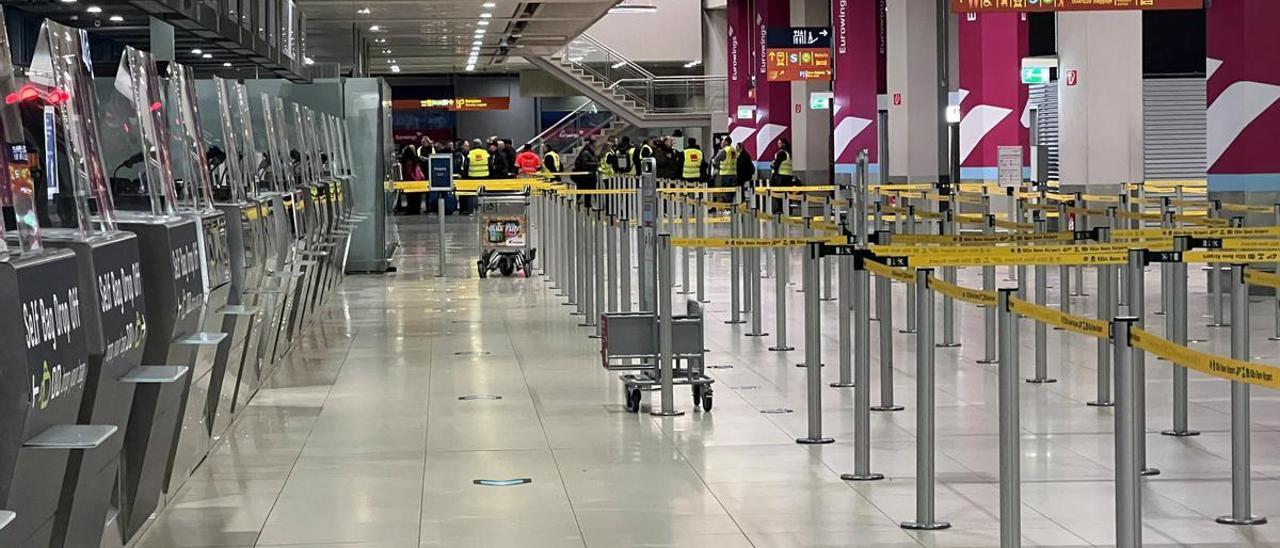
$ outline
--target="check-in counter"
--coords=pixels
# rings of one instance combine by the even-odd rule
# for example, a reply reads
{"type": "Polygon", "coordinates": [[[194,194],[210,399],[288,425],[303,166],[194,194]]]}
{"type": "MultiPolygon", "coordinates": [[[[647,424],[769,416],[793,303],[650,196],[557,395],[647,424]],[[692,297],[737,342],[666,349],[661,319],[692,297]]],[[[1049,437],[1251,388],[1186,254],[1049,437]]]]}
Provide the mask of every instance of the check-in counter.
{"type": "Polygon", "coordinates": [[[82,294],[75,254],[65,250],[42,250],[11,257],[0,262],[0,507],[17,515],[0,532],[0,547],[50,546],[55,538],[59,500],[63,497],[71,454],[110,450],[103,446],[117,433],[116,425],[79,425],[81,404],[90,376],[83,315],[94,299],[82,294]]]}
{"type": "Polygon", "coordinates": [[[214,439],[220,437],[231,423],[233,417],[259,387],[258,342],[260,331],[255,329],[258,315],[263,313],[263,307],[257,304],[265,274],[265,206],[255,200],[241,203],[216,205],[227,220],[227,237],[231,262],[230,269],[231,275],[227,303],[223,310],[221,330],[229,335],[228,343],[220,346],[217,361],[225,364],[222,377],[211,378],[210,393],[219,397],[209,399],[205,411],[214,439]]]}
{"type": "MultiPolygon", "coordinates": [[[[144,318],[148,331],[142,359],[144,365],[186,367],[194,371],[203,336],[201,328],[204,310],[203,261],[200,251],[197,221],[189,217],[159,217],[140,213],[120,212],[120,228],[137,235],[146,309],[144,318]]],[[[189,373],[173,384],[137,384],[125,437],[125,454],[119,523],[125,538],[132,538],[159,506],[175,450],[185,402],[190,391],[193,377],[189,373]]]]}

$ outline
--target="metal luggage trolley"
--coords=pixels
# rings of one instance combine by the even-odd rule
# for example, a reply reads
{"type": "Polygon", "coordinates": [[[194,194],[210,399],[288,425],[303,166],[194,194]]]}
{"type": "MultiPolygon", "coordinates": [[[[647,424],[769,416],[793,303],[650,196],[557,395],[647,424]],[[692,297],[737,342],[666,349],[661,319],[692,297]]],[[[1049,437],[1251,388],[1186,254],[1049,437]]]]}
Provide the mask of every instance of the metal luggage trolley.
{"type": "MultiPolygon", "coordinates": [[[[658,316],[651,312],[602,313],[600,326],[602,366],[610,371],[636,371],[620,376],[625,392],[625,408],[632,413],[640,411],[641,391],[656,390],[660,384],[659,361],[658,316]]],[[[711,411],[713,404],[712,379],[705,374],[705,351],[703,335],[703,306],[695,300],[688,300],[686,314],[672,316],[673,385],[691,385],[694,407],[700,405],[704,411],[711,411]]]]}
{"type": "Polygon", "coordinates": [[[481,278],[487,277],[489,272],[497,270],[504,276],[510,276],[517,270],[523,270],[526,277],[531,276],[532,264],[536,254],[529,233],[528,213],[529,197],[528,188],[515,192],[488,192],[482,186],[477,195],[478,205],[480,210],[479,221],[480,258],[477,262],[478,273],[481,278]]]}

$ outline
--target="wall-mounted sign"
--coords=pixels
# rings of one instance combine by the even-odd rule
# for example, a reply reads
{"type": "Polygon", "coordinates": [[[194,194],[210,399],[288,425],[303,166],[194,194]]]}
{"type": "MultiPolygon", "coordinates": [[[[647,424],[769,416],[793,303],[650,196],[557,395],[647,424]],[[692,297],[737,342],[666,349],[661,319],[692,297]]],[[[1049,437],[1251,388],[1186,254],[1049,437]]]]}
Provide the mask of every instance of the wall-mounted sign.
{"type": "Polygon", "coordinates": [[[1023,180],[1023,148],[1020,146],[998,146],[998,184],[1002,187],[1010,188],[1020,186],[1023,180]]]}
{"type": "Polygon", "coordinates": [[[737,119],[746,120],[754,119],[755,113],[755,109],[754,105],[739,105],[736,115],[737,119]]]}
{"type": "Polygon", "coordinates": [[[394,109],[432,109],[445,110],[457,112],[466,111],[508,110],[510,106],[510,97],[472,97],[470,98],[445,98],[433,99],[393,100],[392,105],[394,109]]]}
{"type": "Polygon", "coordinates": [[[825,27],[772,27],[767,29],[766,42],[766,82],[820,80],[830,80],[832,73],[830,51],[830,29],[825,27]]]}
{"type": "Polygon", "coordinates": [[[1204,0],[951,0],[953,13],[980,12],[1044,12],[1067,11],[1141,10],[1188,10],[1204,8],[1204,0]]]}
{"type": "Polygon", "coordinates": [[[830,110],[833,97],[833,92],[811,92],[809,99],[809,105],[811,110],[830,110]]]}
{"type": "Polygon", "coordinates": [[[1024,84],[1046,84],[1050,82],[1051,76],[1051,71],[1050,67],[1036,66],[1021,67],[1021,82],[1024,84]]]}
{"type": "Polygon", "coordinates": [[[1066,86],[1076,86],[1078,83],[1078,69],[1071,69],[1066,71],[1066,86]]]}

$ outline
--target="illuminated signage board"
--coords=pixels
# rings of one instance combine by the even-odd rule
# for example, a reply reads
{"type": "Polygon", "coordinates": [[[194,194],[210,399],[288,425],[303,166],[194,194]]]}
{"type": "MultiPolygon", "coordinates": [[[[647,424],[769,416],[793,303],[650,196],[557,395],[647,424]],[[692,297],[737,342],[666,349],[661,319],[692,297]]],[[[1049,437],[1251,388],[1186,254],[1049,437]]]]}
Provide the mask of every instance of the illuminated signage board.
{"type": "Polygon", "coordinates": [[[457,112],[474,111],[506,110],[510,109],[510,97],[468,97],[466,98],[439,98],[415,100],[393,100],[393,108],[400,109],[430,109],[445,110],[457,112]]]}
{"type": "Polygon", "coordinates": [[[1187,10],[1204,8],[1204,0],[951,0],[953,13],[989,12],[1044,12],[1067,11],[1141,10],[1187,10]]]}

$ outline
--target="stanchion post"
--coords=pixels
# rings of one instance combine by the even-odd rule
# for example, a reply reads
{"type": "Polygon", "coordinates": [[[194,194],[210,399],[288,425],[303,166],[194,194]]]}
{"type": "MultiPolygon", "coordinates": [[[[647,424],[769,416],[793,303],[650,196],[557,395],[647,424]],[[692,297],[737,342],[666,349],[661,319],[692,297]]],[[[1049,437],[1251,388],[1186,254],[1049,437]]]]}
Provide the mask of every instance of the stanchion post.
{"type": "Polygon", "coordinates": [[[581,290],[580,301],[584,304],[582,311],[584,315],[583,322],[578,326],[591,327],[596,326],[596,288],[594,271],[596,263],[596,247],[595,242],[597,234],[594,224],[593,213],[589,206],[583,208],[582,235],[583,253],[579,260],[581,277],[580,286],[581,290]]]}
{"type": "MultiPolygon", "coordinates": [[[[906,301],[906,326],[898,332],[912,334],[918,333],[918,319],[915,304],[917,297],[917,291],[913,284],[908,284],[905,289],[906,301]]],[[[908,235],[914,235],[916,232],[917,219],[914,205],[907,205],[905,232],[908,235]]]]}
{"type": "Polygon", "coordinates": [[[934,321],[934,304],[933,291],[928,284],[933,269],[918,269],[915,282],[918,291],[917,303],[920,328],[916,340],[917,374],[916,459],[916,520],[900,524],[902,528],[910,530],[939,530],[949,528],[951,524],[935,519],[935,455],[934,440],[935,432],[934,373],[935,343],[933,339],[934,321]]]}
{"type": "MultiPolygon", "coordinates": [[[[1114,405],[1114,401],[1112,397],[1111,343],[1106,337],[1097,340],[1096,385],[1097,399],[1086,404],[1093,407],[1110,407],[1114,405]]],[[[1112,299],[1115,278],[1110,265],[1103,264],[1097,267],[1097,316],[1099,320],[1105,321],[1114,316],[1114,307],[1112,299]]],[[[1097,227],[1098,243],[1108,243],[1110,239],[1110,227],[1097,227]]]]}
{"type": "Polygon", "coordinates": [[[632,305],[632,244],[631,217],[625,206],[621,211],[618,227],[620,245],[618,277],[620,289],[619,305],[622,312],[630,312],[632,305]]]}
{"type": "MultiPolygon", "coordinates": [[[[1046,384],[1058,382],[1053,378],[1048,377],[1048,359],[1047,336],[1048,327],[1044,322],[1036,321],[1034,325],[1035,353],[1035,376],[1025,381],[1034,384],[1046,384]]],[[[1036,265],[1034,272],[1035,277],[1034,300],[1036,305],[1045,306],[1047,302],[1047,287],[1048,267],[1044,265],[1036,265]]],[[[1035,223],[1037,232],[1043,232],[1047,223],[1045,219],[1041,217],[1037,211],[1035,223]]]]}
{"type": "MultiPolygon", "coordinates": [[[[822,301],[832,301],[836,299],[832,296],[833,274],[833,260],[824,257],[822,264],[823,284],[822,301]]],[[[830,198],[825,198],[823,204],[823,222],[829,224],[834,224],[833,215],[834,210],[830,198]]]]}
{"type": "Polygon", "coordinates": [[[591,324],[595,327],[595,334],[592,338],[600,338],[599,316],[606,311],[608,290],[605,269],[605,233],[608,229],[601,209],[595,209],[594,214],[594,220],[592,234],[594,263],[593,267],[594,275],[592,280],[594,291],[595,305],[593,310],[594,314],[590,319],[591,324]]]}
{"type": "MultiPolygon", "coordinates": [[[[1070,279],[1071,269],[1070,265],[1061,265],[1059,268],[1059,287],[1060,309],[1063,313],[1070,313],[1071,280],[1070,279]]],[[[1059,201],[1058,204],[1058,214],[1057,231],[1063,232],[1073,229],[1067,222],[1069,216],[1067,203],[1059,201]]]]}
{"type": "MultiPolygon", "coordinates": [[[[747,257],[748,286],[750,290],[751,331],[745,335],[749,337],[763,337],[768,335],[762,328],[763,319],[761,263],[761,253],[760,248],[751,247],[744,250],[747,257]]],[[[760,232],[760,226],[754,216],[755,208],[745,224],[748,233],[746,237],[758,237],[760,232]]]]}
{"type": "Polygon", "coordinates": [[[884,475],[871,472],[870,457],[870,392],[869,323],[870,273],[865,266],[866,256],[862,255],[854,258],[854,305],[856,309],[854,342],[856,353],[854,360],[854,422],[855,436],[854,447],[855,455],[854,472],[840,475],[841,479],[847,481],[873,481],[883,479],[884,475]]]}
{"type": "MultiPolygon", "coordinates": [[[[686,200],[686,195],[669,195],[672,205],[677,209],[679,221],[681,225],[680,232],[682,237],[686,238],[690,237],[690,226],[693,220],[690,214],[690,208],[686,200]]],[[[690,258],[691,250],[686,246],[681,246],[681,282],[679,294],[686,295],[695,293],[692,287],[690,268],[691,262],[690,258]]],[[[682,185],[675,188],[688,188],[682,185]]]]}
{"type": "Polygon", "coordinates": [[[852,323],[851,318],[854,299],[853,277],[854,257],[846,255],[836,256],[838,269],[837,274],[839,281],[837,311],[839,381],[830,384],[834,388],[849,388],[855,386],[853,375],[852,353],[853,347],[852,323]]]}
{"type": "Polygon", "coordinates": [[[1139,478],[1140,464],[1137,459],[1136,447],[1138,438],[1141,433],[1137,431],[1135,418],[1139,412],[1133,394],[1135,383],[1133,376],[1134,367],[1131,363],[1130,330],[1136,319],[1131,317],[1120,317],[1111,322],[1112,337],[1115,341],[1115,380],[1118,404],[1114,414],[1115,506],[1116,548],[1142,548],[1142,526],[1141,493],[1139,478]]]}
{"type": "MultiPolygon", "coordinates": [[[[1086,212],[1087,208],[1087,204],[1083,197],[1083,193],[1079,192],[1074,194],[1072,204],[1076,210],[1075,214],[1076,226],[1076,231],[1082,231],[1089,230],[1088,216],[1086,212]]],[[[1073,296],[1087,296],[1084,285],[1084,266],[1077,266],[1075,269],[1075,280],[1073,296]]]]}
{"type": "MultiPolygon", "coordinates": [[[[944,295],[942,302],[942,340],[937,346],[943,348],[952,348],[961,346],[961,343],[956,340],[954,315],[955,303],[951,297],[944,295]]],[[[957,232],[956,219],[957,205],[953,194],[948,208],[942,212],[942,222],[944,235],[955,236],[957,232]]],[[[943,267],[941,276],[946,283],[956,284],[957,271],[956,267],[943,267]]]]}
{"type": "Polygon", "coordinates": [[[445,203],[446,201],[444,192],[437,192],[437,223],[438,247],[437,251],[438,259],[438,269],[436,277],[442,277],[446,276],[446,245],[445,222],[445,203]]]}
{"type": "MultiPolygon", "coordinates": [[[[977,363],[984,364],[994,364],[998,363],[996,344],[997,335],[996,312],[992,307],[984,307],[984,357],[977,363]]],[[[990,292],[996,292],[996,274],[994,266],[982,266],[982,283],[983,291],[990,292]]],[[[994,235],[995,221],[994,215],[987,213],[984,218],[983,235],[994,235]]],[[[989,206],[989,198],[984,195],[984,202],[989,206]]]]}
{"type": "MultiPolygon", "coordinates": [[[[880,404],[872,407],[871,411],[886,412],[901,411],[903,407],[895,405],[893,363],[894,350],[893,345],[893,309],[891,279],[876,276],[875,281],[876,306],[880,318],[879,327],[879,340],[880,404]]],[[[891,237],[888,231],[877,232],[878,241],[885,246],[891,243],[891,237]]],[[[859,347],[859,359],[866,355],[869,360],[870,349],[868,341],[859,347]]],[[[862,302],[855,302],[860,318],[867,316],[860,313],[868,308],[866,302],[870,299],[862,299],[862,302]]],[[[860,325],[866,324],[864,328],[869,330],[869,321],[858,319],[860,325]]]]}
{"type": "MultiPolygon", "coordinates": [[[[1188,344],[1187,335],[1188,316],[1187,305],[1187,264],[1180,261],[1171,264],[1170,304],[1171,308],[1166,316],[1166,337],[1173,343],[1183,346],[1188,344]]],[[[1187,369],[1177,365],[1171,365],[1173,380],[1173,408],[1172,412],[1173,426],[1170,430],[1162,431],[1163,435],[1179,437],[1199,436],[1200,432],[1189,429],[1189,391],[1187,369]]],[[[1189,249],[1189,237],[1179,236],[1174,238],[1174,251],[1181,252],[1189,249]]]]}
{"type": "MultiPolygon", "coordinates": [[[[740,324],[745,322],[741,317],[742,307],[741,303],[743,274],[742,256],[743,252],[738,247],[732,247],[730,253],[730,319],[723,323],[730,324],[740,324]]],[[[738,208],[740,201],[740,193],[735,191],[729,211],[729,229],[731,238],[741,237],[741,218],[738,208]]]]}
{"type": "Polygon", "coordinates": [[[807,401],[808,435],[795,441],[800,444],[826,444],[833,443],[834,439],[823,436],[822,427],[821,323],[820,290],[818,286],[820,279],[821,243],[809,243],[806,247],[806,254],[802,271],[804,290],[804,308],[805,366],[807,370],[807,401]]]}
{"type": "MultiPolygon", "coordinates": [[[[774,249],[776,267],[775,276],[775,345],[769,348],[770,351],[780,352],[794,350],[794,347],[788,345],[787,338],[787,311],[786,290],[789,268],[787,248],[783,246],[779,246],[774,249]]],[[[779,223],[782,217],[778,217],[779,223]]]]}
{"type": "MultiPolygon", "coordinates": [[[[1251,431],[1250,384],[1239,381],[1231,381],[1231,447],[1232,509],[1231,514],[1217,518],[1218,523],[1232,525],[1259,525],[1267,523],[1267,518],[1253,515],[1251,508],[1251,431]]],[[[1230,275],[1232,307],[1231,334],[1231,355],[1234,360],[1250,361],[1249,329],[1248,286],[1244,278],[1246,265],[1238,264],[1231,266],[1230,275]]]]}
{"type": "MultiPolygon", "coordinates": [[[[695,263],[697,271],[696,288],[696,298],[699,303],[707,303],[705,287],[706,275],[706,248],[698,247],[695,251],[695,263]]],[[[705,230],[707,219],[705,194],[697,194],[693,206],[695,212],[694,219],[697,224],[695,233],[698,238],[704,238],[706,234],[705,230]]]]}
{"type": "Polygon", "coordinates": [[[673,281],[671,235],[667,233],[659,234],[656,243],[658,284],[657,299],[659,328],[660,380],[661,410],[650,414],[667,417],[683,415],[683,412],[674,410],[674,358],[672,350],[672,323],[673,307],[671,291],[671,285],[673,281]]]}
{"type": "Polygon", "coordinates": [[[1020,448],[1020,401],[1017,360],[1014,355],[1017,351],[1016,318],[1010,307],[1010,299],[1015,289],[1003,288],[998,291],[996,307],[998,318],[999,341],[998,392],[999,452],[1000,548],[1016,548],[1021,546],[1021,512],[1020,477],[1022,455],[1020,448]]]}
{"type": "MultiPolygon", "coordinates": [[[[1280,288],[1273,288],[1273,298],[1274,322],[1273,335],[1267,338],[1268,340],[1275,341],[1280,341],[1280,288]]],[[[1280,226],[1280,203],[1276,203],[1273,207],[1274,211],[1274,217],[1273,226],[1280,226]]],[[[1280,264],[1275,264],[1276,272],[1280,273],[1280,264]]]]}
{"type": "Polygon", "coordinates": [[[618,226],[616,213],[607,210],[603,229],[606,235],[606,251],[608,284],[606,310],[610,312],[619,311],[618,303],[620,286],[619,279],[619,273],[618,226]]]}
{"type": "MultiPolygon", "coordinates": [[[[1145,352],[1135,347],[1132,350],[1131,362],[1133,369],[1132,376],[1134,384],[1132,394],[1136,410],[1135,425],[1138,436],[1135,451],[1141,476],[1153,476],[1161,473],[1157,468],[1147,467],[1146,416],[1145,352]]],[[[1135,325],[1140,328],[1145,328],[1145,268],[1147,264],[1147,251],[1139,249],[1130,249],[1127,267],[1128,273],[1127,278],[1130,289],[1130,295],[1127,314],[1135,319],[1135,325]]]]}

